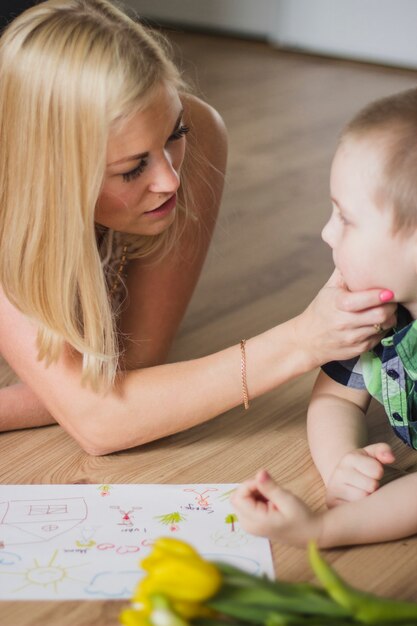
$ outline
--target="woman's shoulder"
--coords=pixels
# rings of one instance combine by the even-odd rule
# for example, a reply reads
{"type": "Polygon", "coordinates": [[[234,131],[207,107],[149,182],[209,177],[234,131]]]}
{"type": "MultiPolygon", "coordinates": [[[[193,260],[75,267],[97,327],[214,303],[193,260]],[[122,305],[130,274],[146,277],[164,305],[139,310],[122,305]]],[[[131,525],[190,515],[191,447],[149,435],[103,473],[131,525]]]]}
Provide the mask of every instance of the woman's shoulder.
{"type": "Polygon", "coordinates": [[[223,119],[220,113],[212,106],[197,96],[188,93],[184,93],[180,95],[184,108],[184,121],[192,126],[199,141],[209,141],[222,142],[226,143],[227,139],[226,127],[223,119]]]}

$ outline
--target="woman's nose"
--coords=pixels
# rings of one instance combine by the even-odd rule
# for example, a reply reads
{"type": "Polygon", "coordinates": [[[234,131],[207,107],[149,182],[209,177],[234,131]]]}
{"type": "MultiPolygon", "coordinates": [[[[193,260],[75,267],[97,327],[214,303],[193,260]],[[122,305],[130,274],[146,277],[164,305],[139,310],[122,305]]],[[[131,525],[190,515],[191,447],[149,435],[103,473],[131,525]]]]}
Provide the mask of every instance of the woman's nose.
{"type": "Polygon", "coordinates": [[[149,186],[150,191],[157,193],[175,193],[178,189],[180,185],[180,178],[179,173],[175,168],[169,156],[165,155],[156,165],[155,163],[154,175],[153,179],[149,186]]]}

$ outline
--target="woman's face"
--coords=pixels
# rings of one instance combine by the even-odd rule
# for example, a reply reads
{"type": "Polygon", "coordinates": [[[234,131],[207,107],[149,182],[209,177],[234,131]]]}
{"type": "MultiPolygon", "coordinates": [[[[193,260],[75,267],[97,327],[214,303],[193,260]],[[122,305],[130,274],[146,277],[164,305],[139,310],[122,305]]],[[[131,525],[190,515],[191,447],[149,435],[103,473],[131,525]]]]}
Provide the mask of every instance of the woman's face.
{"type": "Polygon", "coordinates": [[[96,205],[95,218],[96,223],[121,232],[142,235],[156,235],[166,230],[175,219],[177,193],[180,183],[179,175],[185,152],[185,135],[188,129],[183,123],[183,107],[177,92],[173,87],[161,84],[149,105],[125,122],[120,129],[109,138],[107,153],[107,167],[101,192],[96,205]]]}

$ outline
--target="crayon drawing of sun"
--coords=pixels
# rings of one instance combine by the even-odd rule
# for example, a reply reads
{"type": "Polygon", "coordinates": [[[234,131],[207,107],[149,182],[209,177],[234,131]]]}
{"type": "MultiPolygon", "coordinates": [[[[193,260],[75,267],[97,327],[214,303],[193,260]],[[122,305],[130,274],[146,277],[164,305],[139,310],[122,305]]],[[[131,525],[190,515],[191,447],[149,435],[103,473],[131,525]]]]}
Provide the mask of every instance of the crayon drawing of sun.
{"type": "Polygon", "coordinates": [[[41,586],[44,588],[50,588],[56,593],[58,593],[58,584],[66,579],[71,580],[79,580],[71,577],[67,570],[82,566],[83,564],[67,567],[63,567],[54,562],[57,556],[58,550],[55,550],[50,559],[45,565],[40,564],[37,559],[34,559],[34,566],[29,568],[23,572],[12,572],[16,575],[23,576],[25,580],[25,584],[15,590],[16,593],[31,585],[41,586]]]}

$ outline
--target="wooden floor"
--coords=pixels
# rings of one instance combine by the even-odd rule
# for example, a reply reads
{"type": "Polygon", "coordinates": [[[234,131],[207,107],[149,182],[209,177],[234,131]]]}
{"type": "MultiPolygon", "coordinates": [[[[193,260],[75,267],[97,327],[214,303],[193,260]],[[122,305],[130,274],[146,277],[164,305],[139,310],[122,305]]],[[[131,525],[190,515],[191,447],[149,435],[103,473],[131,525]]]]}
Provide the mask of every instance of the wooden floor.
{"type": "MultiPolygon", "coordinates": [[[[320,231],[329,213],[328,174],[332,154],[340,127],[366,101],[416,85],[417,73],[280,52],[260,43],[188,34],[171,34],[178,54],[182,57],[185,70],[197,84],[197,91],[220,111],[228,126],[230,138],[230,160],[221,218],[204,272],[171,354],[171,360],[187,359],[214,351],[251,336],[300,312],[331,273],[331,255],[320,239],[320,231]]],[[[59,426],[0,435],[0,483],[225,482],[240,481],[252,475],[256,469],[265,465],[281,484],[294,490],[314,507],[323,507],[323,494],[319,477],[310,460],[305,431],[305,413],[315,373],[311,373],[253,402],[248,412],[238,408],[207,424],[137,449],[100,458],[87,457],[59,426]]],[[[327,556],[342,575],[360,588],[396,597],[417,600],[415,577],[417,561],[417,537],[389,544],[328,551],[327,556]]],[[[0,603],[0,624],[6,626],[115,626],[120,606],[117,602],[25,603],[0,603]]],[[[277,576],[290,581],[312,579],[304,551],[273,545],[277,576]]],[[[373,441],[383,437],[393,443],[400,467],[417,469],[417,455],[394,439],[384,421],[380,407],[372,407],[369,432],[373,441]]]]}

